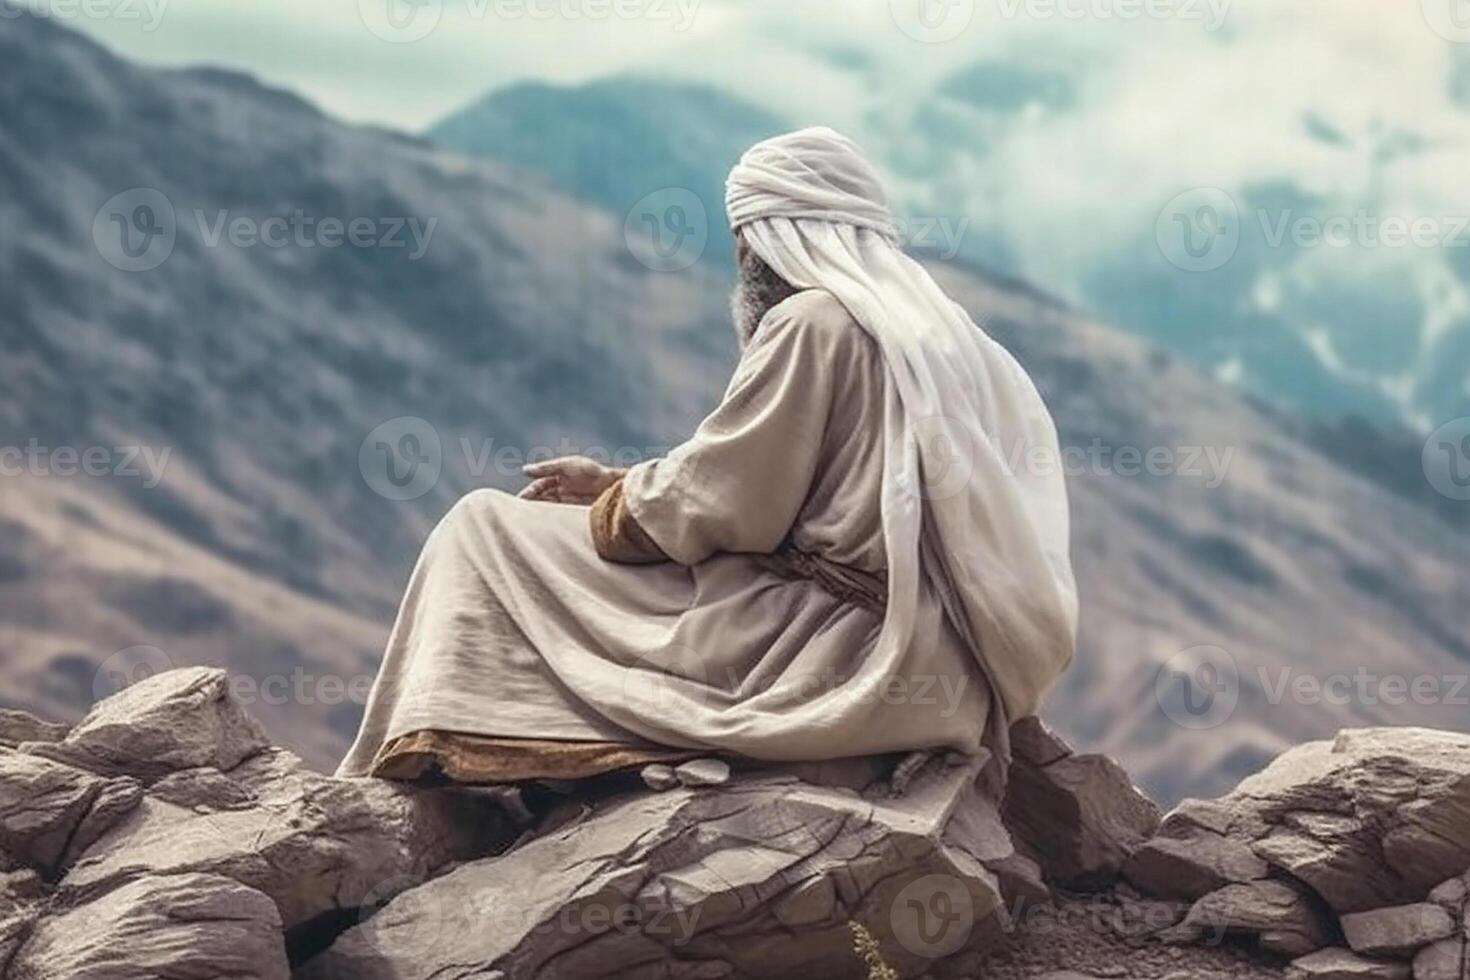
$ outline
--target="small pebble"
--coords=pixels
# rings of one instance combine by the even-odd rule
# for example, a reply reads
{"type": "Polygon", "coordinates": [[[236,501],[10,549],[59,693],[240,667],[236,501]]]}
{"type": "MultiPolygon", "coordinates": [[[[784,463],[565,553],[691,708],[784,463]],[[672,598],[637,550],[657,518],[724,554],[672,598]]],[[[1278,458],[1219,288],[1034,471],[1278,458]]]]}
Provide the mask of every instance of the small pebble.
{"type": "Polygon", "coordinates": [[[682,764],[674,771],[678,781],[686,787],[723,785],[730,779],[730,766],[719,759],[706,758],[692,760],[682,764]]]}
{"type": "Polygon", "coordinates": [[[640,775],[646,786],[655,791],[663,791],[678,785],[680,781],[674,770],[668,765],[658,763],[645,766],[641,771],[640,775]]]}

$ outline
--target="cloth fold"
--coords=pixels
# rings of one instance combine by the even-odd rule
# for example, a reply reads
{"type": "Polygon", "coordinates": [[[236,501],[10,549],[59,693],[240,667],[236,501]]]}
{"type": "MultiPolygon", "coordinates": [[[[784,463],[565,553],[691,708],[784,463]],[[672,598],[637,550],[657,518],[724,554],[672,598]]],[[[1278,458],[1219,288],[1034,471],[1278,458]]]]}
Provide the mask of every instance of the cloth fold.
{"type": "Polygon", "coordinates": [[[882,495],[883,531],[889,566],[886,617],[872,658],[882,675],[912,643],[916,602],[925,586],[940,596],[999,698],[992,720],[993,740],[1003,744],[1008,723],[1036,712],[1044,694],[1069,664],[1074,653],[1078,606],[1069,553],[1069,514],[1055,426],[1029,376],[1009,352],[982,331],[900,247],[877,173],[848,139],[822,126],[782,135],[751,147],[729,174],[726,202],[731,225],[778,275],[797,288],[830,291],[879,346],[897,396],[886,411],[882,495]]]}

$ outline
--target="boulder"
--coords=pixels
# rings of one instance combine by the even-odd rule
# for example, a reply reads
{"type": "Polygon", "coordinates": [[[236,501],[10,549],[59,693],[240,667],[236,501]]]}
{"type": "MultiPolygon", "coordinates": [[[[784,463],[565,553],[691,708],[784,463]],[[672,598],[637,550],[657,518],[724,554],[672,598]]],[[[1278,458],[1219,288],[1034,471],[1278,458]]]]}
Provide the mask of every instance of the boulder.
{"type": "Polygon", "coordinates": [[[1432,903],[1416,903],[1401,906],[1345,915],[1341,918],[1342,931],[1350,946],[1357,952],[1378,956],[1407,957],[1422,947],[1455,934],[1460,923],[1442,906],[1432,903]]]}
{"type": "Polygon", "coordinates": [[[1407,964],[1396,962],[1369,959],[1347,949],[1335,947],[1313,953],[1294,961],[1286,972],[1287,980],[1410,980],[1411,973],[1407,964]]]}
{"type": "Polygon", "coordinates": [[[1135,787],[1124,770],[1106,756],[1075,754],[1038,719],[1029,718],[1012,727],[1013,758],[1004,809],[1005,822],[1050,880],[1069,888],[1103,888],[1115,880],[1132,852],[1156,833],[1160,818],[1158,807],[1135,787]]]}
{"type": "Polygon", "coordinates": [[[202,767],[227,771],[270,745],[262,728],[230,695],[226,672],[215,668],[193,667],[158,673],[97,703],[61,741],[26,743],[26,750],[103,775],[129,775],[149,784],[173,772],[202,767]]]}
{"type": "Polygon", "coordinates": [[[69,732],[69,726],[61,724],[44,721],[22,711],[9,709],[0,709],[0,746],[15,748],[26,742],[53,742],[61,740],[69,732]]]}
{"type": "Polygon", "coordinates": [[[165,877],[197,872],[235,880],[274,899],[287,930],[300,928],[321,916],[356,908],[390,883],[401,889],[416,884],[452,861],[493,853],[508,844],[516,832],[492,795],[471,790],[417,789],[379,780],[330,778],[309,770],[292,753],[273,747],[223,773],[215,769],[188,769],[163,778],[149,788],[137,809],[88,848],[57,886],[63,900],[74,901],[106,891],[139,874],[165,877]]]}
{"type": "Polygon", "coordinates": [[[427,978],[448,975],[667,978],[838,976],[856,974],[849,922],[861,923],[875,938],[882,957],[901,976],[913,976],[962,947],[982,949],[999,938],[1008,921],[999,883],[985,862],[1014,854],[994,806],[986,810],[975,788],[978,765],[925,767],[901,798],[867,797],[849,788],[811,785],[782,774],[743,773],[719,788],[678,788],[657,794],[619,793],[553,832],[537,836],[501,856],[467,863],[445,876],[405,892],[343,936],[297,974],[306,980],[427,978]]]}
{"type": "Polygon", "coordinates": [[[289,972],[277,909],[269,898],[225,877],[199,874],[144,878],[129,882],[83,906],[41,920],[14,953],[6,976],[16,980],[194,980],[226,976],[235,980],[287,980],[289,972]]]}
{"type": "Polygon", "coordinates": [[[128,777],[105,778],[57,762],[0,747],[0,849],[13,863],[30,868],[47,878],[55,877],[88,845],[140,803],[142,793],[138,782],[128,777]]]}
{"type": "Polygon", "coordinates": [[[1465,908],[1467,901],[1470,896],[1470,873],[1447,880],[1428,893],[1427,900],[1441,905],[1454,913],[1458,913],[1465,908]]]}
{"type": "Polygon", "coordinates": [[[1232,846],[1228,863],[1216,835],[1244,845],[1275,870],[1309,886],[1336,913],[1347,914],[1420,901],[1444,879],[1446,869],[1470,867],[1470,739],[1470,735],[1418,728],[1344,730],[1333,740],[1307,743],[1285,752],[1261,772],[1244,780],[1234,791],[1216,801],[1187,801],[1164,820],[1159,836],[1167,840],[1204,842],[1193,862],[1189,849],[1155,839],[1142,847],[1129,870],[1138,886],[1165,895],[1196,889],[1218,877],[1233,879],[1256,872],[1232,846]]]}
{"type": "Polygon", "coordinates": [[[1268,865],[1244,842],[1206,829],[1194,827],[1175,838],[1162,833],[1139,847],[1124,866],[1124,876],[1145,892],[1158,897],[1193,901],[1233,883],[1245,883],[1267,877],[1268,865]]]}
{"type": "Polygon", "coordinates": [[[1257,854],[1312,886],[1336,912],[1348,913],[1419,900],[1444,878],[1445,869],[1470,866],[1470,776],[1470,735],[1422,728],[1347,730],[1330,742],[1308,743],[1284,754],[1263,772],[1244,781],[1233,795],[1237,804],[1268,825],[1267,833],[1258,835],[1257,854]]]}
{"type": "Polygon", "coordinates": [[[1332,934],[1330,924],[1305,889],[1292,882],[1280,880],[1263,880],[1226,886],[1204,897],[1193,905],[1181,926],[1174,931],[1173,938],[1192,941],[1205,940],[1218,943],[1226,934],[1247,934],[1255,937],[1261,949],[1284,956],[1301,957],[1329,946],[1332,934]]]}
{"type": "Polygon", "coordinates": [[[1470,975],[1470,963],[1466,962],[1466,943],[1463,937],[1438,940],[1419,951],[1413,960],[1413,980],[1466,980],[1470,975]]]}

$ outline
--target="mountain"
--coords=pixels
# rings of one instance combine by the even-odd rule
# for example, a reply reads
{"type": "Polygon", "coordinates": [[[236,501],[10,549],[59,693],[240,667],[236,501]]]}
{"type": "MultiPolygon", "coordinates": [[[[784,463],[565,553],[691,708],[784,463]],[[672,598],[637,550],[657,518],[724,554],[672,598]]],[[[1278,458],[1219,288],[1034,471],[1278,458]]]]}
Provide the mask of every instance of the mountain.
{"type": "MultiPolygon", "coordinates": [[[[914,216],[907,235],[915,249],[1051,285],[1054,292],[1252,392],[1331,425],[1349,414],[1422,432],[1470,413],[1469,231],[1443,190],[1448,174],[1465,169],[1470,119],[1434,138],[1386,120],[1335,119],[1327,109],[1305,112],[1296,128],[1281,133],[1265,120],[1256,139],[1301,148],[1295,162],[1235,180],[1231,161],[1218,160],[1217,190],[1201,190],[1160,162],[1118,110],[1117,79],[1104,57],[1070,57],[1064,49],[994,54],[919,84],[857,51],[833,62],[825,51],[810,54],[841,73],[846,129],[891,171],[899,213],[914,216]],[[1437,244],[1404,244],[1407,219],[1416,219],[1437,244]]],[[[816,121],[807,94],[799,91],[769,110],[740,102],[738,94],[671,79],[618,77],[569,87],[525,83],[496,91],[425,131],[433,141],[546,174],[566,191],[626,214],[641,197],[662,188],[691,188],[709,214],[712,244],[722,241],[722,181],[730,163],[749,143],[771,131],[816,121]]]]}
{"type": "Polygon", "coordinates": [[[724,178],[731,162],[750,144],[788,128],[779,118],[708,86],[625,75],[578,86],[524,83],[497,90],[430,127],[424,135],[434,142],[540,174],[575,196],[624,216],[651,194],[660,203],[678,201],[672,191],[689,191],[703,212],[709,228],[706,255],[716,259],[729,257],[729,230],[724,218],[724,178]]]}
{"type": "MultiPolygon", "coordinates": [[[[0,691],[10,704],[65,718],[140,673],[200,662],[228,667],[250,689],[236,692],[278,738],[320,767],[332,764],[352,733],[402,585],[425,533],[461,492],[479,485],[520,486],[519,461],[540,449],[646,455],[679,439],[717,399],[735,357],[722,273],[701,263],[669,273],[625,231],[623,214],[556,188],[554,180],[395,133],[340,124],[293,97],[228,72],[144,70],[49,22],[23,16],[0,24],[0,214],[9,233],[0,239],[0,448],[7,448],[0,567],[0,691]],[[342,241],[353,219],[366,219],[356,244],[342,241]]],[[[1466,538],[1421,506],[1340,463],[1270,410],[1176,358],[1020,283],[969,266],[935,264],[936,275],[1034,374],[1074,452],[1075,554],[1085,609],[1078,662],[1047,707],[1049,719],[1078,743],[1117,754],[1158,798],[1219,791],[1283,746],[1352,726],[1405,722],[1463,728],[1465,714],[1446,690],[1470,668],[1466,538]],[[1357,671],[1443,680],[1437,704],[1355,696],[1345,706],[1300,695],[1293,682],[1357,671]],[[1204,718],[1186,677],[1221,695],[1204,718]],[[1167,465],[1132,475],[1151,448],[1167,465]]]]}

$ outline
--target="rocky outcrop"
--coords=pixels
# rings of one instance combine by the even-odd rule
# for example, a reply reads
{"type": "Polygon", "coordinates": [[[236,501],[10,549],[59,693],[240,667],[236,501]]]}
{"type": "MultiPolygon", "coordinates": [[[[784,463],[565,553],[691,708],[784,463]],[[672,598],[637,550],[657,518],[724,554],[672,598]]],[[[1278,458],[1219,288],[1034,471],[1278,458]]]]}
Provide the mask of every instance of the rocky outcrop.
{"type": "Polygon", "coordinates": [[[849,958],[851,920],[866,925],[893,966],[908,975],[968,944],[991,944],[1010,926],[1000,883],[985,862],[1007,859],[1014,852],[998,814],[974,792],[975,765],[948,767],[938,763],[897,800],[840,786],[818,786],[781,774],[742,779],[720,792],[676,789],[652,798],[627,794],[590,813],[564,814],[565,825],[505,855],[463,865],[451,874],[401,896],[368,921],[346,933],[303,974],[308,978],[356,977],[371,980],[434,975],[448,963],[488,976],[499,970],[509,977],[819,976],[849,958]],[[961,806],[972,811],[962,831],[945,833],[950,815],[961,806]]]}
{"type": "Polygon", "coordinates": [[[1031,717],[1012,727],[1014,764],[1005,802],[1005,818],[1026,851],[1038,861],[1051,881],[1068,888],[1099,889],[1114,882],[1131,853],[1154,834],[1161,818],[1157,806],[1140,792],[1117,763],[1103,755],[1077,754],[1039,720],[1031,717]]]}
{"type": "Polygon", "coordinates": [[[587,978],[847,977],[1029,978],[1074,972],[1073,977],[1273,977],[1287,969],[1297,978],[1468,980],[1464,938],[1469,877],[1446,875],[1422,887],[1430,861],[1456,861],[1468,738],[1421,731],[1357,732],[1289,753],[1220,801],[1188,801],[1164,819],[1110,760],[1075,753],[1037,721],[1017,725],[1008,793],[998,806],[982,789],[984,760],[941,756],[750,768],[698,760],[653,787],[633,773],[517,793],[324,777],[268,743],[217,670],[196,668],[160,674],[101,703],[72,730],[6,716],[3,731],[28,733],[0,748],[0,975],[27,980],[227,977],[316,980],[465,976],[587,978]],[[1309,837],[1326,857],[1301,861],[1309,837]]]}
{"type": "Polygon", "coordinates": [[[1196,941],[1212,926],[1252,936],[1262,949],[1296,958],[1290,973],[1300,978],[1414,977],[1418,980],[1468,980],[1466,907],[1470,872],[1447,878],[1454,870],[1470,868],[1470,735],[1410,728],[1343,731],[1336,739],[1294,747],[1218,801],[1187,801],[1166,817],[1157,836],[1136,849],[1124,867],[1127,878],[1146,893],[1194,902],[1182,926],[1168,933],[1176,941],[1196,941]]]}

